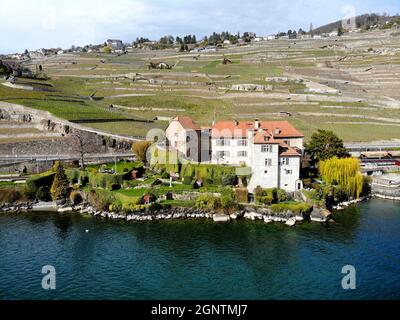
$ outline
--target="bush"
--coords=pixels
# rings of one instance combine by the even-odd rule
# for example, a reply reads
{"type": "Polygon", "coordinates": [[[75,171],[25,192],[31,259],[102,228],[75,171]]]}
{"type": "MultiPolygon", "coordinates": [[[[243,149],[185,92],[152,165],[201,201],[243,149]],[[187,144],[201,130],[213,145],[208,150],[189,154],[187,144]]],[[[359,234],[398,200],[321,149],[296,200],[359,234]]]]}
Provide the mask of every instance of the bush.
{"type": "Polygon", "coordinates": [[[28,196],[31,200],[35,198],[39,188],[42,187],[48,191],[49,192],[51,186],[55,175],[55,173],[51,171],[42,174],[33,176],[28,179],[26,183],[26,192],[28,196]]]}
{"type": "Polygon", "coordinates": [[[195,206],[199,209],[206,210],[210,211],[215,210],[221,207],[221,199],[210,194],[202,194],[197,198],[195,202],[195,206]]]}
{"type": "Polygon", "coordinates": [[[265,196],[260,196],[256,198],[256,202],[257,204],[266,205],[271,205],[273,203],[273,199],[272,195],[269,195],[265,196]]]}
{"type": "Polygon", "coordinates": [[[107,191],[101,190],[91,190],[88,195],[88,201],[90,205],[91,205],[98,210],[108,210],[111,204],[115,205],[118,202],[114,195],[107,191]]]}
{"type": "Polygon", "coordinates": [[[255,199],[256,203],[259,204],[265,205],[276,204],[280,202],[283,202],[287,200],[287,194],[285,190],[277,188],[267,189],[263,189],[259,186],[254,189],[255,199]]]}
{"type": "Polygon", "coordinates": [[[164,171],[161,173],[161,178],[164,179],[169,179],[170,178],[170,174],[168,172],[164,171]]]}
{"type": "Polygon", "coordinates": [[[80,193],[81,192],[76,191],[72,191],[70,195],[70,198],[71,202],[75,205],[82,203],[83,199],[80,193]]]}
{"type": "Polygon", "coordinates": [[[37,199],[41,201],[50,201],[51,199],[50,191],[49,191],[48,187],[42,186],[40,187],[39,187],[37,191],[35,196],[36,198],[37,199]]]}
{"type": "Polygon", "coordinates": [[[311,205],[304,202],[299,202],[301,203],[293,203],[295,204],[289,203],[284,203],[274,204],[271,206],[271,210],[275,213],[279,213],[287,211],[291,211],[295,214],[303,214],[311,212],[313,207],[311,205]]]}
{"type": "Polygon", "coordinates": [[[237,178],[235,174],[231,173],[227,173],[222,176],[222,184],[226,186],[231,185],[235,185],[237,181],[237,178]]]}
{"type": "Polygon", "coordinates": [[[0,203],[13,203],[15,202],[24,200],[25,196],[22,192],[16,189],[8,188],[4,188],[6,189],[0,189],[0,203]]]}
{"type": "Polygon", "coordinates": [[[155,203],[150,204],[149,209],[149,211],[153,212],[162,210],[163,208],[164,207],[160,204],[155,202],[155,203]]]}
{"type": "Polygon", "coordinates": [[[238,203],[234,192],[233,190],[229,188],[229,189],[223,191],[220,201],[221,202],[221,206],[224,210],[229,211],[231,211],[237,208],[238,207],[238,203]]]}
{"type": "Polygon", "coordinates": [[[183,184],[186,185],[191,185],[192,183],[192,177],[190,176],[184,176],[183,180],[183,184]]]}
{"type": "Polygon", "coordinates": [[[278,202],[282,202],[287,201],[288,197],[286,191],[282,189],[277,189],[277,196],[278,202]]]}
{"type": "Polygon", "coordinates": [[[100,188],[112,190],[115,190],[120,188],[123,182],[127,177],[130,173],[119,174],[97,173],[90,172],[88,175],[89,181],[90,186],[94,188],[100,188]]]}

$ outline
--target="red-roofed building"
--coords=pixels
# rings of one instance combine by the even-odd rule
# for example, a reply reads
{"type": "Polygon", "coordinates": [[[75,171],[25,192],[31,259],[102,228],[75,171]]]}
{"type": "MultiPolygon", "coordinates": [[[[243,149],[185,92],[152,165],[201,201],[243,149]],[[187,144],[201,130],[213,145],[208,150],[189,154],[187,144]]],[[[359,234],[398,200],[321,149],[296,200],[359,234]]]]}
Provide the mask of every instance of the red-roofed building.
{"type": "Polygon", "coordinates": [[[210,128],[202,128],[189,117],[185,116],[173,118],[166,130],[167,145],[171,151],[176,151],[180,157],[197,162],[209,162],[211,153],[210,142],[210,128]]]}
{"type": "Polygon", "coordinates": [[[300,166],[303,148],[304,135],[300,132],[287,121],[262,121],[256,120],[252,122],[246,121],[220,121],[213,124],[212,128],[203,128],[198,125],[188,116],[173,118],[166,132],[168,150],[175,151],[180,157],[197,162],[210,162],[214,164],[224,164],[236,166],[246,165],[251,168],[252,176],[247,187],[251,193],[258,186],[265,188],[281,188],[291,192],[302,188],[302,183],[300,179],[300,166]]]}
{"type": "Polygon", "coordinates": [[[300,178],[300,166],[303,147],[304,135],[301,133],[287,121],[263,121],[255,120],[254,122],[244,121],[240,122],[236,121],[220,121],[214,124],[211,131],[211,135],[212,163],[217,164],[240,165],[244,164],[251,168],[252,172],[252,177],[247,187],[251,193],[258,186],[265,188],[271,188],[278,187],[290,191],[294,191],[302,188],[302,184],[300,178]]]}

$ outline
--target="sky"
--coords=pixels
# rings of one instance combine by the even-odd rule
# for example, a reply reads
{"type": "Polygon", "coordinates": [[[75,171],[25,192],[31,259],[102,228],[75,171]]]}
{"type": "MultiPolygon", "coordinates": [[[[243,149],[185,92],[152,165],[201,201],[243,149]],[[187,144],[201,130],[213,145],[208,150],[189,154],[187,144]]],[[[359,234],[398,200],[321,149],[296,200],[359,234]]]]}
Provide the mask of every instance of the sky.
{"type": "Polygon", "coordinates": [[[214,32],[229,31],[233,33],[251,31],[259,35],[267,35],[290,29],[309,29],[310,23],[315,27],[339,20],[353,14],[380,13],[397,14],[400,10],[400,0],[355,0],[351,1],[337,0],[324,1],[320,0],[70,0],[66,1],[54,0],[0,0],[0,33],[2,37],[0,44],[0,54],[22,52],[26,49],[31,50],[54,47],[69,48],[74,45],[99,44],[110,38],[120,39],[130,43],[138,37],[144,37],[156,40],[165,35],[182,36],[192,33],[201,38],[214,32]]]}

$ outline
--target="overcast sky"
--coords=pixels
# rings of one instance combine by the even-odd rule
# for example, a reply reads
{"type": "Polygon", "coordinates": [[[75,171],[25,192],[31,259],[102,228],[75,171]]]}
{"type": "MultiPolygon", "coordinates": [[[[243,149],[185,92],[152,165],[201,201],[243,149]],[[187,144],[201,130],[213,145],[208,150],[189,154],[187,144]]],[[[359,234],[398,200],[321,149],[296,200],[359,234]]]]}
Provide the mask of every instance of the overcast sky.
{"type": "Polygon", "coordinates": [[[319,0],[126,0],[0,0],[0,33],[2,37],[0,44],[0,53],[21,52],[26,49],[32,50],[44,47],[57,47],[68,48],[72,45],[96,44],[104,42],[107,38],[115,38],[130,42],[140,36],[158,40],[163,35],[175,35],[196,34],[199,38],[216,31],[225,31],[236,32],[252,31],[262,35],[301,28],[308,30],[311,21],[314,27],[341,19],[354,9],[356,14],[386,12],[392,15],[400,11],[400,0],[354,0],[350,1],[338,0],[323,1],[319,0]]]}

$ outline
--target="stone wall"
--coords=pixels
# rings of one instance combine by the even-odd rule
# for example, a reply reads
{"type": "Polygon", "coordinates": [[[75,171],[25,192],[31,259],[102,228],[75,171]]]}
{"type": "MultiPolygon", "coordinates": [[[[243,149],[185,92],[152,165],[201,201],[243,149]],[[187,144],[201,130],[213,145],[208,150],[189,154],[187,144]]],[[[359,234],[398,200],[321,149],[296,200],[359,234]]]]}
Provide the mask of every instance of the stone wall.
{"type": "Polygon", "coordinates": [[[390,197],[399,198],[400,196],[400,186],[388,186],[372,183],[371,186],[371,191],[372,195],[380,195],[390,197]]]}

